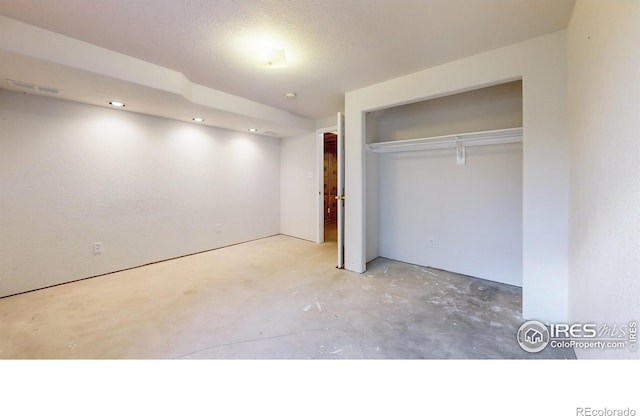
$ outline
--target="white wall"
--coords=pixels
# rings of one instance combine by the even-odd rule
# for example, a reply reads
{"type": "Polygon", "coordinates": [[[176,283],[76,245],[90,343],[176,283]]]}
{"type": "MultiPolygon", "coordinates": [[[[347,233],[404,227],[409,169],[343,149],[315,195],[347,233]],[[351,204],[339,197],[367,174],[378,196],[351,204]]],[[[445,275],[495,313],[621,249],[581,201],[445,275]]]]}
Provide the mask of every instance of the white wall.
{"type": "MultiPolygon", "coordinates": [[[[315,121],[315,126],[316,130],[318,130],[335,129],[337,124],[336,125],[337,119],[337,111],[336,114],[334,114],[330,116],[315,121]]],[[[344,113],[344,111],[340,109],[340,112],[344,113]]]]}
{"type": "Polygon", "coordinates": [[[347,93],[346,98],[346,236],[345,257],[347,270],[364,272],[369,242],[366,235],[367,211],[365,203],[366,194],[365,137],[365,114],[371,111],[443,96],[519,79],[523,80],[523,312],[524,317],[550,321],[563,321],[567,319],[567,295],[568,275],[567,252],[568,204],[567,84],[566,49],[566,32],[563,31],[466,58],[406,76],[347,93]]]}
{"type": "Polygon", "coordinates": [[[380,256],[416,264],[438,268],[498,282],[521,286],[522,262],[522,144],[517,143],[499,145],[472,147],[466,148],[466,165],[457,165],[455,149],[380,154],[380,226],[380,256]],[[434,240],[434,247],[430,247],[429,240],[434,240]]]}
{"type": "Polygon", "coordinates": [[[4,296],[275,234],[280,231],[280,140],[98,107],[47,98],[0,91],[0,296],[4,296]],[[103,254],[94,256],[91,244],[97,241],[103,242],[103,254]],[[221,224],[222,231],[217,233],[217,224],[221,224]]]}
{"type": "Polygon", "coordinates": [[[367,115],[377,121],[376,141],[390,141],[439,136],[451,134],[522,127],[522,85],[521,80],[489,87],[401,106],[386,109],[367,115]]]}
{"type": "MultiPolygon", "coordinates": [[[[570,318],[572,322],[621,324],[640,320],[640,55],[637,50],[640,43],[640,2],[630,1],[599,2],[578,0],[568,29],[569,65],[569,111],[571,131],[570,215],[569,254],[570,280],[570,318]]],[[[584,351],[577,349],[578,358],[609,358],[638,357],[638,353],[625,350],[584,351]]]]}
{"type": "Polygon", "coordinates": [[[314,132],[306,135],[289,138],[283,138],[281,144],[281,174],[280,178],[281,196],[280,206],[281,216],[281,233],[306,240],[317,241],[318,223],[321,214],[319,210],[318,179],[319,167],[317,163],[317,136],[314,132]]]}

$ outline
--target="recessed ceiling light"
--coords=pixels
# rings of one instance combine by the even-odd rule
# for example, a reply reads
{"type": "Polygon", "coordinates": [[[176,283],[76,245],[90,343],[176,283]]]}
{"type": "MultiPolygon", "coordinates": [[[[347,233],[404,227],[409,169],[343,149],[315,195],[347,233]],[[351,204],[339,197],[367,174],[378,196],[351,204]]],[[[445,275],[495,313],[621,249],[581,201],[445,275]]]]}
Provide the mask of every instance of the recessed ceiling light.
{"type": "Polygon", "coordinates": [[[256,128],[249,128],[248,131],[251,132],[258,132],[258,129],[256,128]]]}
{"type": "Polygon", "coordinates": [[[194,116],[193,121],[199,122],[203,122],[204,120],[203,118],[199,117],[195,117],[194,116]]]}
{"type": "Polygon", "coordinates": [[[298,95],[294,92],[289,92],[284,95],[286,97],[284,98],[291,99],[295,99],[297,96],[298,95]]]}
{"type": "Polygon", "coordinates": [[[109,102],[109,104],[115,107],[125,107],[125,104],[121,102],[117,101],[113,101],[109,102]]]}

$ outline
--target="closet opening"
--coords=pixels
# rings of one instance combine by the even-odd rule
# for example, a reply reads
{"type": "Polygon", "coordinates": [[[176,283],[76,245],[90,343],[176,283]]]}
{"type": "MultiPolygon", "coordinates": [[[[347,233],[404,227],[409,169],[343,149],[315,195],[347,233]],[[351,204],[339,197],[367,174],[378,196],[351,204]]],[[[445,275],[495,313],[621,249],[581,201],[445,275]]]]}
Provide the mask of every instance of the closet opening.
{"type": "Polygon", "coordinates": [[[522,206],[523,192],[522,169],[522,81],[518,80],[475,90],[379,110],[367,113],[366,124],[367,225],[366,234],[367,262],[379,257],[440,269],[515,286],[522,286],[522,206]]]}

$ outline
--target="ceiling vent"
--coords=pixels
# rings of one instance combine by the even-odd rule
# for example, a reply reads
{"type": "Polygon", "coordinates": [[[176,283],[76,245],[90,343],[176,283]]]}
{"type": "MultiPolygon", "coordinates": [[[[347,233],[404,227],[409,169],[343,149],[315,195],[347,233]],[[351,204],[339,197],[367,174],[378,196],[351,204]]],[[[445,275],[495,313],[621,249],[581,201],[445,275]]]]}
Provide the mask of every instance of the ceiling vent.
{"type": "Polygon", "coordinates": [[[61,93],[61,90],[51,87],[40,86],[36,86],[37,90],[40,92],[42,92],[50,94],[56,94],[56,95],[61,93]]]}
{"type": "Polygon", "coordinates": [[[37,85],[31,83],[7,79],[7,83],[12,86],[16,88],[27,90],[49,94],[57,95],[61,93],[61,90],[56,88],[37,85]]]}

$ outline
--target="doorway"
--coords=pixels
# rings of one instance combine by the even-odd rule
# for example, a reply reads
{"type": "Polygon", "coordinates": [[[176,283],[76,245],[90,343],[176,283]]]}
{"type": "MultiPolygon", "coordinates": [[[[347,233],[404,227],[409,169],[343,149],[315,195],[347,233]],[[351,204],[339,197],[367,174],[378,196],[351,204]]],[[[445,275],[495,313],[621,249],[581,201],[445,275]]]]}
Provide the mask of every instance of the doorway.
{"type": "Polygon", "coordinates": [[[323,188],[324,202],[323,206],[324,234],[324,240],[328,242],[337,242],[337,212],[338,210],[336,197],[338,193],[337,135],[331,131],[323,134],[323,188]]]}
{"type": "Polygon", "coordinates": [[[344,117],[343,113],[337,113],[337,125],[333,128],[329,128],[317,130],[317,154],[318,190],[318,231],[318,243],[326,242],[336,243],[337,268],[344,268],[344,258],[345,248],[344,239],[345,219],[344,170],[345,164],[344,117]]]}

